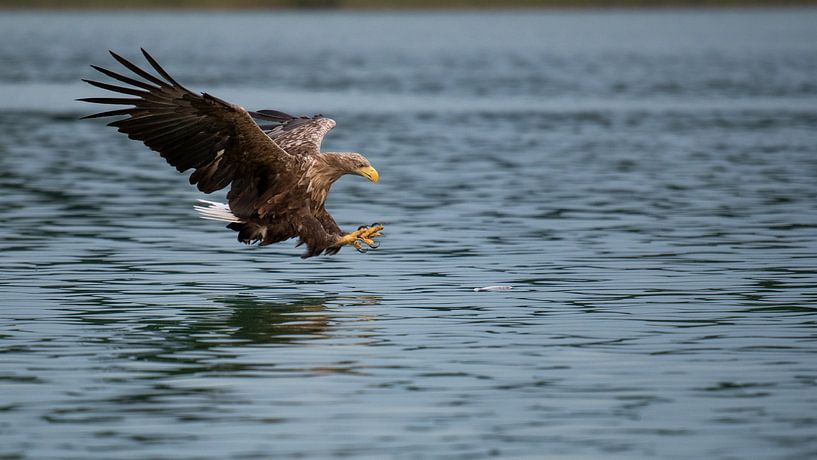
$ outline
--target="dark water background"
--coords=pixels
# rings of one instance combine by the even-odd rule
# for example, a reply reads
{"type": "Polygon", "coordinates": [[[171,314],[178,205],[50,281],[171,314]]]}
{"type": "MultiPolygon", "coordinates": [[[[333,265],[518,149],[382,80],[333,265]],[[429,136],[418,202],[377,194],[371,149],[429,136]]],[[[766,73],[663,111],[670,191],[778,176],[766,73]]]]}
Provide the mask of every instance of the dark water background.
{"type": "Polygon", "coordinates": [[[817,10],[671,11],[658,12],[306,13],[0,13],[0,458],[191,458],[199,459],[348,456],[355,458],[477,458],[495,455],[514,458],[809,458],[817,451],[817,10]],[[264,248],[244,247],[217,223],[198,219],[191,207],[201,196],[157,156],[100,123],[76,119],[94,110],[71,100],[102,93],[77,82],[94,75],[88,63],[113,66],[108,47],[136,60],[139,46],[147,47],[182,83],[250,107],[330,115],[339,122],[323,147],[364,152],[381,173],[381,184],[346,177],[334,187],[328,206],[346,229],[380,220],[388,225],[381,249],[364,256],[345,249],[338,257],[300,260],[291,242],[264,248]],[[511,284],[512,292],[474,293],[472,287],[511,284]]]}

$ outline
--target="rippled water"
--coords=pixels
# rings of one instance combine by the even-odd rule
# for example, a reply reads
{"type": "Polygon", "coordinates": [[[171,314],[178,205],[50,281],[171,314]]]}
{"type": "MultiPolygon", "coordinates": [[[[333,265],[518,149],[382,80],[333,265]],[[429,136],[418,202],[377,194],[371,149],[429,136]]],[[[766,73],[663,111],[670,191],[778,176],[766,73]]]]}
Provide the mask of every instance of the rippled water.
{"type": "Polygon", "coordinates": [[[69,13],[0,15],[0,231],[2,300],[0,319],[0,458],[93,458],[435,457],[806,458],[817,454],[817,22],[816,10],[756,11],[393,13],[69,13]],[[328,206],[346,229],[379,220],[388,224],[381,248],[364,256],[345,249],[338,257],[301,260],[290,242],[262,248],[240,246],[219,224],[198,219],[191,207],[200,195],[158,157],[99,122],[76,120],[93,110],[71,100],[100,93],[77,82],[94,74],[87,63],[108,65],[107,47],[136,58],[144,45],[183,83],[248,106],[330,115],[339,122],[324,148],[364,152],[382,174],[380,185],[346,177],[334,187],[328,206]],[[512,284],[512,291],[475,293],[474,286],[512,284]]]}

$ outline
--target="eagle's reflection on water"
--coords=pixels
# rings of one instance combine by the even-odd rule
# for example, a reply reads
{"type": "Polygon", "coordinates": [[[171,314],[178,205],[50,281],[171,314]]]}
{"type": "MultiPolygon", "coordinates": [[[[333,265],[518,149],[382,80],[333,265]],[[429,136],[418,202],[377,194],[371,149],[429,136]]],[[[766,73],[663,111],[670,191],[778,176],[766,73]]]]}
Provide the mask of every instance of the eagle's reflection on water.
{"type": "MultiPolygon", "coordinates": [[[[125,307],[110,305],[98,298],[92,301],[94,308],[73,311],[72,319],[95,327],[124,329],[128,331],[117,341],[111,354],[98,358],[105,361],[124,359],[141,363],[144,370],[155,366],[154,375],[175,375],[223,369],[237,370],[280,365],[278,352],[261,352],[263,358],[260,362],[233,364],[228,362],[239,355],[237,349],[244,347],[266,348],[280,346],[289,348],[321,339],[333,339],[333,325],[337,320],[331,309],[337,306],[380,304],[380,298],[375,296],[307,296],[288,301],[261,299],[252,295],[214,297],[201,304],[157,309],[152,305],[137,307],[125,307]]],[[[84,341],[111,340],[100,330],[88,330],[84,341]]],[[[350,318],[344,314],[345,321],[365,320],[366,318],[350,318]]]]}
{"type": "Polygon", "coordinates": [[[257,345],[272,344],[295,344],[331,336],[331,320],[326,306],[349,303],[370,305],[379,303],[379,298],[371,296],[350,297],[320,296],[298,298],[290,301],[277,300],[265,300],[251,295],[212,298],[213,306],[184,308],[185,322],[169,330],[173,336],[182,340],[190,339],[190,349],[210,348],[221,345],[239,346],[243,344],[257,345]],[[194,314],[198,310],[206,310],[206,314],[194,314]]]}
{"type": "Polygon", "coordinates": [[[288,302],[265,301],[251,296],[238,296],[217,299],[213,300],[225,307],[228,314],[222,318],[204,319],[200,322],[190,326],[191,335],[210,332],[220,333],[236,343],[265,344],[281,344],[294,343],[329,336],[330,321],[325,311],[327,299],[318,297],[308,297],[288,302]]]}

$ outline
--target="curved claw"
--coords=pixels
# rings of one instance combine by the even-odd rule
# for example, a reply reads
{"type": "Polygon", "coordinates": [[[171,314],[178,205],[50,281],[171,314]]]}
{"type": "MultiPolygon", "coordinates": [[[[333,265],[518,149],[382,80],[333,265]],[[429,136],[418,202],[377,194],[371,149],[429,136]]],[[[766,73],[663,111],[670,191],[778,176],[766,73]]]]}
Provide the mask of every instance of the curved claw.
{"type": "Polygon", "coordinates": [[[354,248],[359,252],[361,253],[365,253],[368,251],[364,248],[363,248],[359,241],[355,241],[351,243],[354,248]]]}

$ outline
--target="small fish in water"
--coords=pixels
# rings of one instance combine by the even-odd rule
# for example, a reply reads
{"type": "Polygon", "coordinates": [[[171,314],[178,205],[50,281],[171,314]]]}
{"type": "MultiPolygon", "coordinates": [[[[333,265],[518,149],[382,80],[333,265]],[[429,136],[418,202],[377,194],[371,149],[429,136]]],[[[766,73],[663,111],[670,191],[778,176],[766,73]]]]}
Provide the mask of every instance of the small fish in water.
{"type": "Polygon", "coordinates": [[[476,292],[481,292],[502,291],[511,290],[513,286],[503,285],[496,285],[494,286],[490,286],[478,288],[474,288],[473,291],[476,292]]]}

